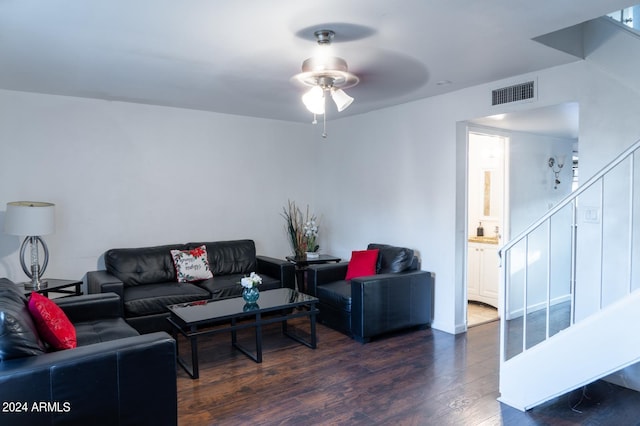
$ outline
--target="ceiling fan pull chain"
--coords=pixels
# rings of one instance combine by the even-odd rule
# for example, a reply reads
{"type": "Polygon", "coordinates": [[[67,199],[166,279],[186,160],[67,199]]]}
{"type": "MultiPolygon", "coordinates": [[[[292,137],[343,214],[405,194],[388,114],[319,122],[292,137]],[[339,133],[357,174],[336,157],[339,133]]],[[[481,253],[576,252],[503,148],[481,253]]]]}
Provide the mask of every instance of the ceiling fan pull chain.
{"type": "MultiPolygon", "coordinates": [[[[326,125],[326,118],[327,112],[325,108],[325,113],[323,115],[323,130],[322,137],[326,139],[327,138],[326,125]]],[[[326,100],[325,101],[325,106],[326,108],[326,100]]],[[[326,99],[326,97],[324,98],[326,99]]]]}

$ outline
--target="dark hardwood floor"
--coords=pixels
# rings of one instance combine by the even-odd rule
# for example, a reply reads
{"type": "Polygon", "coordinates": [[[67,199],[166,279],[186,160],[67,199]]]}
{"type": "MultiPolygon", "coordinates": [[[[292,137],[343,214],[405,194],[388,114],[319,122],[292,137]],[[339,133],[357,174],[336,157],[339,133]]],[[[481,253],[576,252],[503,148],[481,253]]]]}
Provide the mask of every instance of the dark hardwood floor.
{"type": "MultiPolygon", "coordinates": [[[[257,364],[231,347],[229,335],[218,335],[203,339],[200,349],[200,378],[192,381],[180,367],[178,371],[178,403],[179,425],[202,425],[389,425],[636,425],[640,425],[640,393],[600,381],[555,399],[524,413],[498,402],[498,321],[471,328],[468,333],[456,336],[434,330],[413,331],[380,339],[364,345],[322,325],[318,325],[318,348],[314,351],[281,335],[278,325],[265,327],[263,363],[257,364]]],[[[248,346],[252,343],[252,336],[246,331],[240,336],[248,346]]],[[[304,320],[293,320],[291,324],[305,326],[304,320]]],[[[181,351],[187,347],[181,339],[181,351]]]]}

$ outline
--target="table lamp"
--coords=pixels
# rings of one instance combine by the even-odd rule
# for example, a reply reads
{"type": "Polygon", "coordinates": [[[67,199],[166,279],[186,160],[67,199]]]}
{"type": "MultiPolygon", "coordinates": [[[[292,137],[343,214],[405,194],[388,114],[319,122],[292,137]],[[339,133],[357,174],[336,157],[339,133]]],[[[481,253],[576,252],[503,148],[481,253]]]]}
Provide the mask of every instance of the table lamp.
{"type": "Polygon", "coordinates": [[[40,281],[48,263],[49,254],[47,246],[41,236],[54,233],[54,204],[45,202],[25,201],[7,202],[5,221],[5,232],[11,235],[26,236],[21,246],[20,253],[20,260],[22,268],[26,275],[31,279],[31,283],[25,283],[25,288],[39,289],[46,286],[46,282],[40,281]],[[25,263],[25,252],[28,244],[30,245],[30,270],[25,263]],[[38,244],[42,245],[44,256],[43,265],[39,264],[39,251],[38,244]]]}

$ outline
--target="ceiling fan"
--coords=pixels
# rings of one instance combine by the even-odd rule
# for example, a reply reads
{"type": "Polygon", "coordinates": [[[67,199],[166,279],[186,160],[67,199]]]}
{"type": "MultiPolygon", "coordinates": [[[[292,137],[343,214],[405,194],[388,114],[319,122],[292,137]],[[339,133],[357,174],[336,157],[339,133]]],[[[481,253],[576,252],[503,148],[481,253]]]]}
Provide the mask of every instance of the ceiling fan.
{"type": "MultiPolygon", "coordinates": [[[[323,115],[324,126],[322,136],[326,139],[326,99],[328,94],[335,104],[338,111],[340,112],[347,108],[353,102],[354,98],[348,95],[344,90],[357,85],[360,80],[355,74],[349,72],[346,61],[341,58],[324,54],[324,48],[320,55],[306,59],[302,65],[302,72],[293,76],[293,80],[311,88],[302,95],[302,101],[305,106],[314,116],[313,123],[317,123],[316,115],[323,115]]],[[[331,30],[318,30],[313,33],[319,45],[328,49],[336,33],[331,30]]]]}

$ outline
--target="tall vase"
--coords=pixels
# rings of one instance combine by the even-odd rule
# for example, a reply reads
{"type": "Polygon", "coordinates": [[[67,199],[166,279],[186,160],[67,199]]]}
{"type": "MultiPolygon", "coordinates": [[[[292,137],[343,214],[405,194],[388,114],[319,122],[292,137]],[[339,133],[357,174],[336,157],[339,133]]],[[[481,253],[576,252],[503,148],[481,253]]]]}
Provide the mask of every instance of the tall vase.
{"type": "Polygon", "coordinates": [[[245,301],[250,304],[256,303],[259,297],[259,291],[258,289],[255,285],[254,287],[248,288],[244,288],[243,291],[242,296],[245,301]]]}

